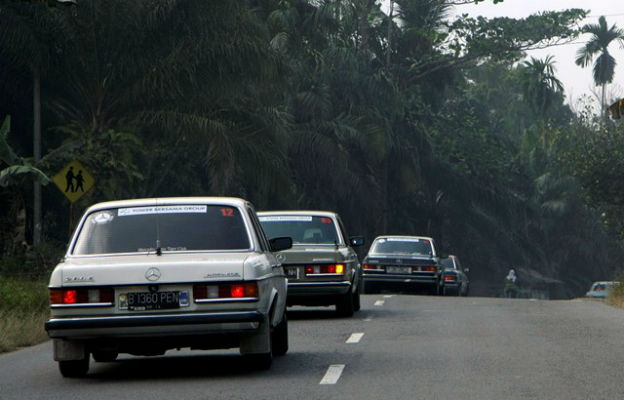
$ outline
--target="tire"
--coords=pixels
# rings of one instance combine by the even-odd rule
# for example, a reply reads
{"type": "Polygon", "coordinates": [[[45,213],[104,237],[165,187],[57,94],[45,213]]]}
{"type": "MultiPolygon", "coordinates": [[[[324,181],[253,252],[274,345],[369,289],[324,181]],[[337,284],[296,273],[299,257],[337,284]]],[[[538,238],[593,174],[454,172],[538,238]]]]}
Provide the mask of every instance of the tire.
{"type": "Polygon", "coordinates": [[[118,356],[118,352],[112,351],[95,351],[91,354],[96,362],[112,362],[116,360],[118,356]]]}
{"type": "Polygon", "coordinates": [[[63,377],[70,378],[75,378],[84,377],[87,373],[89,369],[89,358],[88,353],[85,358],[81,360],[75,360],[59,361],[58,363],[60,371],[63,377]]]}
{"type": "Polygon", "coordinates": [[[354,311],[358,311],[361,309],[360,294],[360,284],[359,286],[352,296],[353,296],[352,303],[353,301],[353,309],[354,311]]]}
{"type": "Polygon", "coordinates": [[[277,357],[282,356],[286,354],[288,350],[288,324],[287,315],[285,309],[283,316],[282,321],[275,327],[271,338],[272,342],[272,350],[273,356],[277,357]]]}
{"type": "Polygon", "coordinates": [[[339,300],[336,305],[336,311],[339,316],[344,317],[352,317],[354,313],[354,306],[353,302],[354,298],[350,290],[342,296],[339,300]]]}

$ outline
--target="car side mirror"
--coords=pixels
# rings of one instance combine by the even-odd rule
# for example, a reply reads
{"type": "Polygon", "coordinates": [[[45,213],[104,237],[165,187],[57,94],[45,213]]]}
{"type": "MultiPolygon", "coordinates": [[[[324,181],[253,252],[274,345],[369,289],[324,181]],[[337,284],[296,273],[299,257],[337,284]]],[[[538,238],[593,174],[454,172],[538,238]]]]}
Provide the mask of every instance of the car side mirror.
{"type": "Polygon", "coordinates": [[[364,245],[364,237],[362,236],[354,236],[349,238],[350,246],[354,247],[358,247],[364,245]]]}
{"type": "Polygon", "coordinates": [[[286,250],[292,247],[292,238],[290,237],[277,237],[269,240],[270,247],[272,252],[276,252],[284,250],[286,250]]]}

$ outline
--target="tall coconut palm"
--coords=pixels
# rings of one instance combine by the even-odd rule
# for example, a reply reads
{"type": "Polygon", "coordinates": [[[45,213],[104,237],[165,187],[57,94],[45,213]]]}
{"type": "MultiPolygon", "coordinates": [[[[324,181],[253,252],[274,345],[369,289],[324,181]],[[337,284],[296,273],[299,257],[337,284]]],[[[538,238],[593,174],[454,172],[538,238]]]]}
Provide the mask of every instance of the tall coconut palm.
{"type": "Polygon", "coordinates": [[[561,94],[564,90],[561,81],[555,76],[554,57],[550,55],[543,60],[532,57],[529,61],[525,61],[522,66],[522,82],[523,94],[531,109],[542,118],[545,113],[554,102],[556,96],[561,94]]]}
{"type": "Polygon", "coordinates": [[[601,108],[603,113],[605,106],[605,90],[606,84],[611,83],[613,79],[616,62],[613,56],[609,53],[608,48],[614,41],[618,42],[622,49],[623,43],[624,31],[613,24],[609,29],[605,17],[601,16],[598,24],[585,24],[581,31],[592,35],[587,43],[577,51],[576,64],[582,67],[586,67],[593,61],[594,57],[598,54],[593,66],[593,76],[595,84],[602,87],[601,94],[601,108]]]}

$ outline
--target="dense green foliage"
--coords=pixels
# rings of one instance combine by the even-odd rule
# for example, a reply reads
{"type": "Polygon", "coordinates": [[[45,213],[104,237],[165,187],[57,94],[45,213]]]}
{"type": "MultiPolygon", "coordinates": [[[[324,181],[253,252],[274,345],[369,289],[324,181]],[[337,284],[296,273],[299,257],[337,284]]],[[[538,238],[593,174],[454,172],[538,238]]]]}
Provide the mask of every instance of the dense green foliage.
{"type": "MultiPolygon", "coordinates": [[[[172,0],[84,0],[71,7],[49,7],[41,2],[2,1],[0,11],[0,117],[12,115],[11,145],[18,154],[28,154],[32,141],[32,75],[42,75],[44,157],[37,167],[52,176],[72,159],[79,159],[96,178],[96,187],[72,207],[75,214],[93,202],[120,198],[183,195],[232,195],[249,199],[260,209],[331,209],[340,213],[352,234],[364,234],[370,241],[378,234],[406,233],[435,236],[445,252],[459,255],[485,293],[497,293],[508,268],[515,265],[528,286],[567,295],[583,294],[592,280],[607,279],[622,265],[623,125],[577,117],[563,102],[564,96],[552,59],[523,61],[523,51],[573,39],[584,11],[547,12],[522,19],[448,18],[452,0],[395,1],[392,19],[372,0],[258,0],[236,1],[172,0]],[[586,135],[592,136],[593,152],[584,147],[586,135]]],[[[15,221],[21,210],[30,210],[31,185],[19,182],[0,191],[0,229],[5,257],[17,253],[15,233],[29,221],[15,221]]],[[[68,233],[68,203],[52,184],[44,189],[44,238],[62,249],[68,233]]]]}

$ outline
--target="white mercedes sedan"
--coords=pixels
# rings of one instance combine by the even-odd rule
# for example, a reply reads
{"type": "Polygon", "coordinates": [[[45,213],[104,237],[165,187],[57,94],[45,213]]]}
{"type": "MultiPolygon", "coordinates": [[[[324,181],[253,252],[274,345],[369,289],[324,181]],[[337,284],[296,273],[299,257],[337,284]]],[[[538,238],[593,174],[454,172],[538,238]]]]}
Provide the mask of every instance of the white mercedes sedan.
{"type": "Polygon", "coordinates": [[[44,326],[53,341],[54,360],[58,362],[61,374],[67,377],[83,376],[88,372],[90,358],[102,362],[115,360],[120,352],[138,355],[160,355],[173,348],[210,349],[238,347],[243,355],[260,368],[270,368],[272,357],[285,354],[288,349],[288,334],[286,313],[287,280],[282,267],[274,253],[291,247],[292,239],[284,237],[268,240],[264,235],[253,206],[247,201],[236,198],[194,197],[127,200],[101,203],[89,208],[80,220],[64,258],[52,273],[49,284],[51,317],[44,326]]]}

